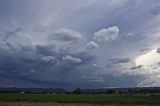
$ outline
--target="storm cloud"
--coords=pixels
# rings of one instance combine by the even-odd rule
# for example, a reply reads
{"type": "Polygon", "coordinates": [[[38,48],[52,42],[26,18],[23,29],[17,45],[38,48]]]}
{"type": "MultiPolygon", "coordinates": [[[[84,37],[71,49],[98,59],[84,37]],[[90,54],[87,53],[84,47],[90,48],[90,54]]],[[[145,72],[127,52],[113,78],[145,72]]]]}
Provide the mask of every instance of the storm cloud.
{"type": "Polygon", "coordinates": [[[77,87],[87,88],[120,87],[143,86],[160,86],[159,57],[160,24],[160,4],[159,0],[114,0],[110,1],[104,0],[57,0],[13,0],[15,1],[7,0],[1,0],[0,3],[0,68],[0,87],[60,87],[70,89],[77,87]]]}

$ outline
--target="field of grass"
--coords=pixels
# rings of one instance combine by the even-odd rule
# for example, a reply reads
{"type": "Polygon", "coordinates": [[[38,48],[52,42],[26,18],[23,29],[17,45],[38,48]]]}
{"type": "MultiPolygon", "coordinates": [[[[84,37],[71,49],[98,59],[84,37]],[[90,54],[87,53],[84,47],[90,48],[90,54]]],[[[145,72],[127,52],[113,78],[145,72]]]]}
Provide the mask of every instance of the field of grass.
{"type": "Polygon", "coordinates": [[[72,94],[68,95],[58,94],[55,95],[51,94],[29,94],[10,93],[6,94],[0,94],[0,106],[32,106],[32,105],[27,104],[29,103],[31,104],[38,103],[40,104],[36,106],[133,106],[137,105],[142,106],[160,105],[160,96],[151,96],[147,97],[141,96],[125,96],[111,95],[93,94],[72,94]],[[9,105],[9,103],[14,103],[11,105],[9,105]],[[21,104],[22,102],[23,104],[23,105],[21,104]],[[7,104],[8,102],[8,105],[7,104]],[[25,104],[27,105],[24,105],[25,104]],[[45,104],[47,105],[44,105],[45,104]]]}
{"type": "Polygon", "coordinates": [[[158,105],[149,105],[143,104],[145,105],[140,104],[142,105],[132,104],[98,104],[84,103],[43,103],[37,102],[39,103],[35,102],[37,103],[33,102],[13,102],[15,103],[11,102],[6,102],[4,103],[0,103],[0,106],[160,106],[158,105]]]}

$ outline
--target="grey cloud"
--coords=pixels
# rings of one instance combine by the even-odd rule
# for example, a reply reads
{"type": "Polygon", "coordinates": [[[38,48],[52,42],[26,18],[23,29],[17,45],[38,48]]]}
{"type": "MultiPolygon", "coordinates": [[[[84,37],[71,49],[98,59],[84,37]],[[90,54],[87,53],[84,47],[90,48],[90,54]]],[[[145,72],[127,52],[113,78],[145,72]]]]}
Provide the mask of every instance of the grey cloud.
{"type": "Polygon", "coordinates": [[[131,61],[129,58],[113,58],[108,61],[112,64],[116,64],[127,63],[131,61]]]}
{"type": "Polygon", "coordinates": [[[86,47],[88,50],[92,50],[100,47],[99,46],[99,45],[93,41],[91,41],[87,43],[86,47]]]}
{"type": "Polygon", "coordinates": [[[116,26],[111,26],[113,27],[104,28],[94,33],[94,38],[93,39],[98,42],[105,42],[110,41],[116,39],[119,35],[119,28],[116,26]]]}
{"type": "MultiPolygon", "coordinates": [[[[7,81],[13,84],[9,86],[20,86],[22,87],[27,85],[32,87],[36,86],[41,87],[45,85],[48,87],[54,87],[54,85],[58,87],[65,87],[69,86],[70,88],[74,86],[76,82],[70,82],[70,80],[67,80],[71,77],[69,75],[74,72],[76,74],[80,73],[82,67],[88,64],[92,64],[92,61],[94,61],[95,57],[83,51],[78,51],[74,53],[73,53],[66,51],[60,51],[59,48],[52,44],[44,45],[33,45],[31,42],[31,48],[26,45],[22,45],[18,48],[11,49],[11,48],[14,44],[15,43],[10,43],[6,45],[8,47],[9,45],[9,49],[5,49],[1,48],[2,44],[0,47],[0,70],[4,70],[0,76],[6,76],[7,78],[8,79],[3,78],[3,82],[7,81]],[[53,63],[55,64],[50,64],[53,63]]],[[[8,86],[10,85],[5,85],[5,83],[1,84],[0,86],[8,86]]],[[[76,80],[80,83],[80,78],[76,80]]],[[[20,45],[18,41],[17,43],[15,44],[20,45]]],[[[5,43],[9,39],[6,39],[5,43]]],[[[11,35],[13,38],[14,36],[11,35]]]]}
{"type": "Polygon", "coordinates": [[[77,64],[82,62],[83,61],[79,58],[73,57],[69,55],[66,55],[62,57],[62,60],[67,62],[76,63],[77,63],[77,64]]]}
{"type": "MultiPolygon", "coordinates": [[[[100,68],[93,68],[89,67],[94,63],[96,57],[93,55],[88,54],[86,51],[73,53],[56,51],[56,47],[53,45],[35,45],[34,49],[24,49],[20,48],[15,51],[11,51],[15,54],[6,54],[6,52],[2,50],[1,49],[0,58],[0,70],[3,70],[3,75],[0,76],[6,76],[7,79],[3,78],[4,79],[0,81],[11,83],[11,85],[6,85],[3,82],[1,86],[9,86],[26,87],[26,84],[31,87],[44,87],[42,86],[51,87],[58,87],[71,88],[79,86],[83,87],[87,87],[104,86],[117,86],[115,85],[122,82],[126,79],[124,79],[121,81],[118,80],[118,77],[114,77],[114,76],[110,77],[107,74],[105,77],[97,75],[94,75],[90,76],[90,74],[94,72],[100,68]],[[46,62],[42,61],[42,57],[48,57],[44,59],[50,60],[50,57],[55,57],[56,61],[54,64],[49,64],[46,62]],[[66,55],[70,58],[66,58],[68,62],[61,61],[66,55]],[[31,69],[37,70],[35,71],[37,72],[31,73],[31,69]],[[88,79],[87,79],[86,75],[89,75],[88,79]],[[106,82],[107,80],[107,85],[103,82],[106,82]],[[82,78],[83,77],[85,73],[86,76],[82,78]],[[79,64],[74,64],[75,62],[79,64]],[[14,72],[12,71],[17,70],[14,72]]],[[[120,59],[113,59],[115,62],[115,60],[119,60],[120,62],[120,59]]],[[[121,85],[124,86],[126,85],[121,85]]]]}
{"type": "Polygon", "coordinates": [[[140,65],[138,66],[129,68],[132,70],[134,70],[139,69],[143,67],[144,66],[140,65]]]}
{"type": "Polygon", "coordinates": [[[66,83],[61,82],[51,81],[37,80],[29,78],[27,78],[23,76],[15,76],[11,75],[13,76],[10,75],[0,74],[1,78],[0,76],[0,87],[15,87],[24,88],[22,87],[27,88],[25,87],[29,88],[27,87],[33,88],[31,87],[36,88],[46,87],[47,88],[51,87],[58,88],[56,87],[67,88],[73,88],[73,85],[71,83],[65,82],[66,83]]]}
{"type": "Polygon", "coordinates": [[[57,55],[57,52],[55,50],[55,45],[35,45],[36,50],[38,55],[47,55],[52,56],[53,55],[57,55]]]}
{"type": "Polygon", "coordinates": [[[56,31],[51,35],[48,37],[50,38],[54,40],[54,39],[57,40],[68,42],[75,42],[80,40],[84,37],[78,32],[70,29],[62,28],[56,31]]]}
{"type": "MultiPolygon", "coordinates": [[[[118,70],[122,70],[119,68],[125,67],[125,65],[127,65],[131,62],[133,61],[129,58],[111,58],[113,59],[109,59],[107,64],[106,67],[110,69],[112,69],[117,67],[120,69],[118,70]]],[[[117,69],[116,68],[116,70],[117,70],[117,69]]],[[[120,73],[120,72],[119,71],[119,73],[120,73]]]]}
{"type": "Polygon", "coordinates": [[[27,35],[23,29],[19,28],[16,29],[12,31],[8,31],[4,33],[0,34],[0,39],[1,37],[0,42],[1,43],[8,44],[8,47],[10,44],[10,48],[12,45],[12,48],[19,48],[20,45],[25,46],[32,46],[32,41],[31,40],[27,35]]]}
{"type": "Polygon", "coordinates": [[[55,57],[51,56],[45,56],[40,59],[45,62],[54,63],[55,61],[55,57]]]}
{"type": "Polygon", "coordinates": [[[132,87],[137,86],[137,81],[142,79],[142,77],[138,75],[127,75],[123,74],[119,76],[117,76],[113,75],[117,73],[113,73],[111,74],[103,75],[103,79],[106,81],[104,82],[108,84],[107,85],[106,87],[109,87],[107,86],[112,87],[117,87],[117,84],[119,88],[120,87],[126,87],[127,86],[128,87],[132,87]],[[122,84],[119,85],[120,82],[122,84]]]}
{"type": "Polygon", "coordinates": [[[104,81],[103,78],[104,77],[98,76],[93,75],[91,76],[84,76],[80,77],[82,78],[82,80],[86,81],[87,80],[91,82],[96,82],[100,83],[104,81]]]}
{"type": "MultiPolygon", "coordinates": [[[[80,72],[81,70],[76,68],[84,67],[82,66],[84,65],[91,64],[89,63],[93,61],[92,60],[88,54],[79,53],[77,54],[69,54],[73,56],[75,56],[66,60],[70,62],[66,62],[54,60],[57,61],[53,64],[48,63],[50,62],[44,62],[45,61],[49,61],[50,59],[46,54],[46,57],[44,61],[44,57],[42,62],[42,60],[41,56],[35,55],[36,54],[33,50],[31,54],[21,54],[23,55],[17,54],[12,55],[10,54],[4,54],[7,56],[3,56],[1,51],[0,56],[0,69],[4,71],[3,72],[4,74],[2,75],[3,77],[5,73],[8,77],[8,82],[9,80],[12,84],[12,86],[25,86],[26,82],[31,84],[32,87],[32,85],[36,86],[40,86],[42,87],[46,85],[46,86],[51,87],[57,86],[57,88],[59,83],[59,85],[62,83],[69,83],[73,81],[68,80],[69,76],[70,78],[70,73],[73,73],[73,70],[75,74],[80,72]],[[13,80],[12,76],[15,76],[17,82],[15,85],[15,82],[12,82],[13,80]],[[84,62],[78,59],[81,58],[82,56],[86,61],[84,62]],[[24,80],[21,82],[19,82],[23,76],[24,80]],[[36,70],[36,72],[31,72],[32,69],[36,70]],[[32,79],[30,81],[26,80],[28,79],[32,79]],[[40,82],[46,82],[46,84],[45,84],[40,82]],[[57,84],[55,85],[54,83],[56,82],[57,84]],[[21,83],[24,82],[24,85],[21,83]],[[76,57],[80,57],[78,58],[74,58],[76,57]],[[39,84],[37,83],[38,81],[39,83],[39,84]],[[49,85],[47,85],[48,82],[49,85]]],[[[63,55],[59,54],[61,55],[53,55],[55,56],[57,60],[59,56],[60,57],[59,59],[63,58],[63,55]]],[[[75,80],[77,81],[80,83],[81,83],[79,79],[75,80]]],[[[76,82],[73,82],[73,85],[74,87],[76,82]]],[[[77,78],[72,77],[73,79],[71,80],[73,80],[77,78]]],[[[58,87],[64,87],[63,85],[62,85],[58,87]]],[[[4,83],[6,79],[3,79],[4,83]]],[[[70,85],[65,85],[65,87],[66,87],[70,85]]],[[[80,73],[82,74],[84,74],[85,73],[80,73]]]]}
{"type": "MultiPolygon", "coordinates": [[[[31,87],[42,86],[53,87],[53,85],[65,87],[62,85],[73,87],[77,86],[81,87],[90,87],[119,86],[136,86],[139,82],[143,82],[141,78],[150,76],[155,79],[157,85],[159,80],[158,76],[159,74],[155,73],[156,75],[151,74],[143,75],[146,74],[144,70],[131,64],[132,68],[129,61],[123,57],[129,57],[129,59],[134,59],[141,47],[142,48],[155,48],[155,46],[159,45],[159,30],[160,26],[159,24],[160,20],[159,11],[159,0],[121,0],[114,0],[110,1],[104,0],[26,0],[16,0],[12,1],[8,0],[0,0],[0,50],[0,85],[6,81],[10,80],[12,86],[18,86],[15,82],[20,83],[19,86],[22,86],[23,82],[31,87]],[[99,48],[92,51],[87,51],[86,45],[89,41],[93,41],[99,45],[99,48]],[[79,61],[78,63],[64,61],[61,59],[67,55],[79,61]],[[87,78],[82,81],[81,76],[85,76],[94,81],[88,81],[87,78]],[[55,57],[54,65],[49,62],[54,60],[47,56],[55,57]],[[101,83],[93,82],[100,79],[103,80],[101,83]],[[118,59],[108,60],[114,57],[119,57],[118,59]],[[108,67],[104,66],[108,63],[108,67]],[[111,67],[114,63],[115,67],[111,67]],[[107,41],[107,44],[103,43],[107,41]],[[92,64],[97,64],[98,66],[92,64]]],[[[98,48],[92,43],[88,44],[88,48],[98,48]]],[[[159,68],[157,67],[157,73],[159,68]]]]}
{"type": "Polygon", "coordinates": [[[149,48],[142,48],[141,47],[140,52],[145,52],[149,50],[149,48]]]}

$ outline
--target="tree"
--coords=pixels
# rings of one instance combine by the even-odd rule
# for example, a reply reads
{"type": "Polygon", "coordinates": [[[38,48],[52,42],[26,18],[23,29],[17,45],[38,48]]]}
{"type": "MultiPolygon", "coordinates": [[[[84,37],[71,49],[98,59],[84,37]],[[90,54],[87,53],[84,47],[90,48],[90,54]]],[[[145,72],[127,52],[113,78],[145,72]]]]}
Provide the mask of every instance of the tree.
{"type": "Polygon", "coordinates": [[[80,88],[77,88],[73,90],[73,94],[81,94],[81,92],[80,88]]]}

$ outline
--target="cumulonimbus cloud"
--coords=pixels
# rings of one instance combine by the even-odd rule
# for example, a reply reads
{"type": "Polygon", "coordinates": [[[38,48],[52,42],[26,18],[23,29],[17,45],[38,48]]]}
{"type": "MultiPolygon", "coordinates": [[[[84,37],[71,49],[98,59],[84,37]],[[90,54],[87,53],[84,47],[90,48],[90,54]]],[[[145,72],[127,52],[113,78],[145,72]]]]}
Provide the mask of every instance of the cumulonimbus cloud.
{"type": "Polygon", "coordinates": [[[113,27],[104,28],[94,33],[94,35],[93,39],[98,42],[105,42],[110,41],[116,39],[117,36],[118,38],[119,32],[119,28],[116,26],[111,26],[113,27]]]}

